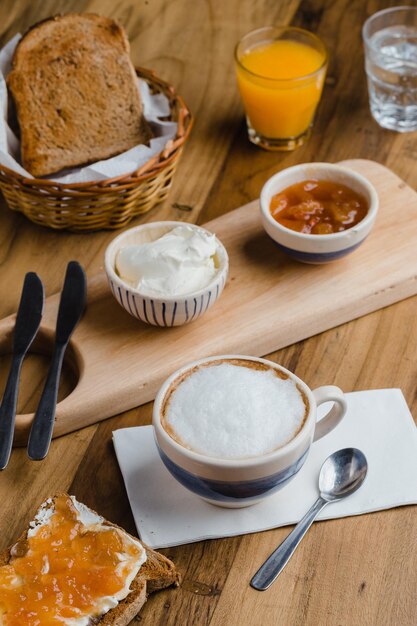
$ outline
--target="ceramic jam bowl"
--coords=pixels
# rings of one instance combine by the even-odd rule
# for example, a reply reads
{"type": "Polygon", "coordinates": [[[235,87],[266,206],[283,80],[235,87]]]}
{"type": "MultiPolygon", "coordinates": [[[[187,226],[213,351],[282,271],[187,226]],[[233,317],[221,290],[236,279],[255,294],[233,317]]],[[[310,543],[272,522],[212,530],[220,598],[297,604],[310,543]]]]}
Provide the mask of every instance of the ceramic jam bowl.
{"type": "Polygon", "coordinates": [[[378,209],[379,203],[377,192],[373,186],[365,177],[354,171],[339,165],[324,163],[308,163],[294,166],[280,171],[268,180],[261,191],[260,200],[261,219],[264,229],[280,249],[289,256],[301,262],[315,264],[322,264],[342,258],[360,246],[369,234],[374,224],[378,209]],[[272,197],[294,184],[311,179],[329,181],[342,184],[350,188],[364,197],[368,206],[368,210],[364,218],[354,226],[343,231],[330,234],[308,234],[289,229],[276,221],[271,215],[270,208],[272,197]]]}

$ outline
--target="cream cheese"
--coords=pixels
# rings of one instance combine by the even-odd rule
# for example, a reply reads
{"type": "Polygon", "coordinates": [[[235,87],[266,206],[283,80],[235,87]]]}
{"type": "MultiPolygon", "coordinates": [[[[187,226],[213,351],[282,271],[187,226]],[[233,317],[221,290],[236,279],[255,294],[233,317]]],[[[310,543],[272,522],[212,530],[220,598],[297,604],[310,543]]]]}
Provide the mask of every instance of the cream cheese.
{"type": "Polygon", "coordinates": [[[116,269],[121,279],[139,291],[143,295],[152,297],[183,296],[204,288],[210,283],[217,271],[215,258],[217,249],[217,245],[215,236],[202,230],[197,230],[187,225],[183,225],[175,228],[155,241],[139,244],[126,246],[119,251],[116,258],[116,269]]]}
{"type": "Polygon", "coordinates": [[[37,512],[33,521],[31,521],[29,525],[29,529],[27,533],[28,538],[35,536],[40,528],[44,525],[48,524],[48,520],[51,518],[54,513],[54,509],[51,505],[53,500],[47,499],[37,512]]]}

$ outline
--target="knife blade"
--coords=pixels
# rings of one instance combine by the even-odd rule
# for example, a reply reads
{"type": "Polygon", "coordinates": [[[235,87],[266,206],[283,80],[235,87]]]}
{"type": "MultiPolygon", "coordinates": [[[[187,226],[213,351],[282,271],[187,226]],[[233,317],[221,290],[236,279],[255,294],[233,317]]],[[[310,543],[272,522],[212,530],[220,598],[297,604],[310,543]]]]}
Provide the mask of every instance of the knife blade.
{"type": "Polygon", "coordinates": [[[28,456],[33,460],[42,460],[48,453],[53,431],[59,383],[65,351],[72,334],[80,320],[85,309],[87,292],[86,283],[86,277],[83,269],[77,261],[71,261],[67,267],[63,288],[60,300],[56,326],[55,344],[52,359],[47,378],[31,428],[28,444],[28,456]]]}
{"type": "Polygon", "coordinates": [[[42,282],[35,272],[30,272],[26,274],[16,318],[14,330],[12,356],[12,360],[8,377],[0,408],[0,470],[4,470],[8,463],[12,448],[18,390],[21,367],[24,358],[37,333],[41,322],[44,300],[44,290],[42,282]]]}

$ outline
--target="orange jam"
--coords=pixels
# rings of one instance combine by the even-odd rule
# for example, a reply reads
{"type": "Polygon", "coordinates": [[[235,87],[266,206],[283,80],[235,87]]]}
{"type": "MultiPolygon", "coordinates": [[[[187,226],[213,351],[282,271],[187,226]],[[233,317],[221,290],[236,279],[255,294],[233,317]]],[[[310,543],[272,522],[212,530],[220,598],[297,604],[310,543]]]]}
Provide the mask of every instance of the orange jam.
{"type": "Polygon", "coordinates": [[[364,218],[368,211],[368,207],[365,198],[345,185],[329,181],[315,180],[306,180],[289,187],[272,197],[270,208],[271,215],[280,224],[290,229],[302,233],[323,235],[337,233],[353,227],[364,218]]]}
{"type": "Polygon", "coordinates": [[[127,596],[126,578],[135,574],[143,561],[143,548],[125,533],[103,523],[97,516],[97,520],[85,525],[78,518],[78,512],[72,499],[65,495],[54,498],[53,515],[39,526],[34,534],[14,547],[8,564],[0,567],[0,623],[4,626],[35,626],[64,625],[67,619],[77,618],[84,624],[86,618],[101,615],[112,607],[102,605],[108,596],[127,596]]]}

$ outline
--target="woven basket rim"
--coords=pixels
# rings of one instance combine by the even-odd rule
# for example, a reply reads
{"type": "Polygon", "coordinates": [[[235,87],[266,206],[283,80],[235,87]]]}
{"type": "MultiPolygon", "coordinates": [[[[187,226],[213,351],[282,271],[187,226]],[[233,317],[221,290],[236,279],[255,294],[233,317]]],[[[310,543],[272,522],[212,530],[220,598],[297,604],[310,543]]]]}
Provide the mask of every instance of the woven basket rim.
{"type": "Polygon", "coordinates": [[[0,170],[20,184],[27,187],[42,188],[53,188],[58,191],[75,190],[84,191],[90,193],[95,190],[99,192],[112,191],[120,187],[129,187],[139,183],[154,175],[169,164],[175,157],[188,137],[193,124],[193,117],[181,96],[177,94],[175,88],[167,82],[157,76],[155,71],[140,67],[135,67],[136,75],[143,79],[152,87],[166,95],[169,101],[171,115],[173,110],[177,109],[177,132],[174,138],[168,141],[163,150],[143,165],[134,171],[111,178],[102,180],[72,183],[60,183],[47,178],[28,178],[5,166],[0,164],[0,170]]]}

